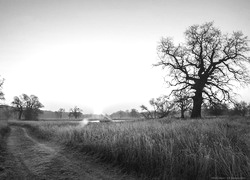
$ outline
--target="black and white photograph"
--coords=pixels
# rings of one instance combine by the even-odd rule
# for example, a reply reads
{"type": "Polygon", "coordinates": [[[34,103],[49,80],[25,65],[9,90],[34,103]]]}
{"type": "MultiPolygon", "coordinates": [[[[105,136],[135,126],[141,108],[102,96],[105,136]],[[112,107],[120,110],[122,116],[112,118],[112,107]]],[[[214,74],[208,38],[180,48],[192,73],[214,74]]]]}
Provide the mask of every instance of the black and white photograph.
{"type": "Polygon", "coordinates": [[[246,180],[250,178],[250,0],[0,0],[0,180],[203,180],[246,180]]]}

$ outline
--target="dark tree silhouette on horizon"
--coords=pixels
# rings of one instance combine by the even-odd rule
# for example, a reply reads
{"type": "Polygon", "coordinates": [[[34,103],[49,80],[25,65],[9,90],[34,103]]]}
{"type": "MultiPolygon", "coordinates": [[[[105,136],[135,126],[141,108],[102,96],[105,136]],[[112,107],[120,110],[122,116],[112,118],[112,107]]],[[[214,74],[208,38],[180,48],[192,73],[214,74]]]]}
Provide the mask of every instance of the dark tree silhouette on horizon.
{"type": "Polygon", "coordinates": [[[25,108],[24,115],[26,120],[36,120],[38,119],[38,115],[43,112],[39,109],[43,107],[44,107],[42,103],[40,102],[38,97],[34,95],[29,95],[31,96],[26,96],[25,102],[26,106],[25,108]]]}
{"type": "Polygon", "coordinates": [[[75,107],[70,109],[69,116],[69,117],[73,117],[72,116],[76,119],[80,117],[81,117],[82,113],[83,110],[79,108],[76,106],[75,107]]]}
{"type": "Polygon", "coordinates": [[[157,98],[152,98],[149,102],[149,103],[151,107],[150,109],[144,105],[142,105],[140,106],[143,112],[142,113],[142,114],[145,118],[150,119],[162,118],[166,117],[170,114],[173,109],[174,105],[172,101],[170,101],[168,96],[167,96],[164,95],[157,98]]]}
{"type": "Polygon", "coordinates": [[[15,96],[14,99],[11,104],[14,106],[16,112],[18,112],[18,119],[21,120],[25,106],[24,108],[24,101],[22,100],[22,96],[18,97],[19,96],[15,96]]]}
{"type": "Polygon", "coordinates": [[[39,109],[43,107],[44,107],[42,103],[39,100],[37,96],[33,95],[27,96],[29,95],[23,94],[18,97],[19,96],[15,96],[13,101],[12,102],[13,107],[14,105],[15,111],[19,112],[18,113],[18,117],[19,121],[22,117],[23,114],[26,120],[37,120],[39,114],[43,112],[39,109]]]}
{"type": "Polygon", "coordinates": [[[249,113],[247,112],[250,112],[250,102],[248,105],[247,102],[243,101],[235,103],[232,114],[235,115],[245,116],[249,113]]]}
{"type": "Polygon", "coordinates": [[[61,108],[57,111],[55,111],[56,116],[60,118],[61,119],[63,115],[63,114],[65,111],[65,109],[63,108],[61,108]]]}
{"type": "Polygon", "coordinates": [[[5,98],[4,97],[4,93],[2,92],[2,88],[4,81],[4,79],[0,79],[0,100],[4,100],[5,98]]]}
{"type": "Polygon", "coordinates": [[[184,117],[185,119],[185,112],[190,110],[192,104],[191,100],[192,101],[190,97],[188,92],[185,89],[181,91],[174,91],[176,92],[172,93],[173,97],[173,102],[175,106],[179,109],[180,109],[181,115],[182,120],[184,117]]]}
{"type": "Polygon", "coordinates": [[[193,103],[191,118],[197,118],[201,117],[201,106],[204,101],[213,102],[233,102],[234,93],[233,88],[236,84],[245,85],[250,83],[250,77],[247,68],[247,64],[250,63],[250,58],[246,56],[249,51],[248,38],[241,32],[234,32],[231,34],[222,34],[218,28],[214,27],[213,22],[209,22],[201,25],[194,25],[189,27],[184,33],[186,41],[184,44],[174,45],[174,44],[171,38],[162,38],[158,47],[159,62],[154,66],[160,66],[164,69],[167,69],[168,75],[169,78],[165,81],[174,88],[171,93],[184,90],[189,92],[190,98],[192,98],[193,103]]]}

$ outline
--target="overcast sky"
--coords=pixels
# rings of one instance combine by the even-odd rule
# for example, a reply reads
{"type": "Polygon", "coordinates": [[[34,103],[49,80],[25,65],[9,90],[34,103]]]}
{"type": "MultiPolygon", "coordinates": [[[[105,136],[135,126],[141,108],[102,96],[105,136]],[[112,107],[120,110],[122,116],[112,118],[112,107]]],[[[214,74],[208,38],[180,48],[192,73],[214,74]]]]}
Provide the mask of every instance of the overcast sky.
{"type": "MultiPolygon", "coordinates": [[[[3,88],[6,98],[5,103],[10,104],[14,97],[23,93],[36,95],[44,105],[45,109],[54,111],[63,108],[67,110],[73,106],[77,106],[83,109],[85,113],[90,112],[99,113],[103,111],[109,113],[113,111],[137,108],[142,104],[147,104],[148,99],[170,93],[163,81],[164,72],[161,68],[151,67],[157,60],[156,46],[162,37],[171,36],[176,43],[184,40],[183,32],[191,25],[212,21],[224,32],[232,33],[233,31],[242,30],[245,35],[250,36],[250,0],[244,0],[124,0],[4,0],[0,0],[0,76],[6,79],[3,88]]],[[[250,101],[249,87],[244,90],[238,90],[244,100],[250,101]]]]}

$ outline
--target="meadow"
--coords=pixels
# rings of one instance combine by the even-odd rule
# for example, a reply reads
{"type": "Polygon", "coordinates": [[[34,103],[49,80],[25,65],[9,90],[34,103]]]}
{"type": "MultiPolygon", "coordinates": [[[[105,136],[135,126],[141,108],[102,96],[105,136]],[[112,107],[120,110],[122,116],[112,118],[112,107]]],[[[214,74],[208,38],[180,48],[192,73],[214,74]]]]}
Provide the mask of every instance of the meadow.
{"type": "Polygon", "coordinates": [[[10,130],[9,125],[8,127],[8,122],[5,120],[0,120],[0,155],[1,153],[2,152],[4,147],[5,142],[4,138],[5,139],[7,135],[10,130]]]}
{"type": "Polygon", "coordinates": [[[115,166],[119,166],[124,172],[131,173],[135,173],[143,179],[210,179],[214,177],[250,178],[250,170],[249,143],[246,137],[249,132],[249,127],[250,120],[245,118],[214,118],[210,119],[184,120],[169,119],[114,123],[91,123],[87,124],[79,122],[55,121],[13,121],[9,124],[23,126],[29,129],[29,132],[39,138],[56,142],[62,145],[75,150],[93,155],[101,161],[113,164],[115,166]]]}
{"type": "MultiPolygon", "coordinates": [[[[4,163],[5,163],[7,150],[6,149],[6,140],[7,136],[10,131],[10,129],[8,125],[7,121],[3,120],[0,120],[0,172],[5,172],[5,168],[4,163]]],[[[0,178],[1,180],[1,176],[0,174],[0,178]]]]}

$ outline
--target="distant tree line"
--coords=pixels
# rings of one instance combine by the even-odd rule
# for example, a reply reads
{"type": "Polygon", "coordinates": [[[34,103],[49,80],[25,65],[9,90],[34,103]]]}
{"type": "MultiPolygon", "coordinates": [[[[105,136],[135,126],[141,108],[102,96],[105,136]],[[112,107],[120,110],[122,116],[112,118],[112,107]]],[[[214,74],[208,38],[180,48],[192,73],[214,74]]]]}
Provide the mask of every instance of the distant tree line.
{"type": "MultiPolygon", "coordinates": [[[[170,115],[175,116],[183,118],[187,115],[191,115],[191,101],[189,101],[182,96],[175,96],[171,99],[170,97],[165,96],[161,96],[161,97],[154,99],[149,100],[150,107],[147,107],[144,105],[141,106],[142,111],[141,113],[145,119],[154,119],[166,117],[170,115]]],[[[208,103],[204,103],[201,108],[201,113],[205,116],[221,116],[225,115],[238,116],[246,116],[250,115],[250,103],[248,103],[244,101],[239,101],[241,102],[234,102],[233,105],[229,103],[228,104],[224,103],[214,103],[210,104],[208,103]]]]}
{"type": "MultiPolygon", "coordinates": [[[[34,95],[31,95],[29,96],[25,94],[23,94],[19,96],[15,96],[13,101],[11,103],[12,106],[5,105],[1,105],[1,102],[0,105],[0,112],[3,117],[0,118],[3,118],[8,119],[11,117],[13,117],[13,114],[17,113],[18,115],[18,119],[22,119],[22,117],[27,120],[37,120],[39,114],[43,112],[39,109],[45,106],[40,102],[38,97],[34,95]]],[[[0,100],[4,100],[4,94],[2,90],[4,82],[4,79],[0,79],[0,100]]]]}
{"type": "Polygon", "coordinates": [[[79,108],[76,106],[73,108],[71,108],[68,116],[70,117],[68,118],[74,117],[76,119],[81,117],[82,115],[83,110],[79,108]]]}
{"type": "Polygon", "coordinates": [[[64,108],[61,108],[57,111],[55,111],[56,117],[60,119],[63,118],[63,115],[67,116],[70,120],[70,118],[74,118],[76,119],[82,117],[83,113],[83,110],[76,106],[73,108],[69,109],[69,112],[66,112],[64,108]]]}
{"type": "Polygon", "coordinates": [[[63,108],[61,108],[57,111],[55,111],[56,117],[61,119],[62,118],[64,113],[65,113],[65,109],[63,108]]]}
{"type": "Polygon", "coordinates": [[[229,107],[229,104],[223,104],[215,103],[217,104],[208,105],[204,104],[202,109],[205,115],[217,116],[226,115],[230,115],[235,116],[233,115],[241,116],[245,116],[250,115],[250,103],[248,103],[244,101],[239,101],[241,102],[235,102],[233,106],[231,107],[229,107]]]}
{"type": "Polygon", "coordinates": [[[137,111],[139,110],[133,109],[129,110],[125,110],[125,111],[120,110],[111,114],[110,115],[111,118],[114,119],[122,119],[137,118],[141,118],[142,116],[140,112],[137,111]]]}
{"type": "MultiPolygon", "coordinates": [[[[61,108],[57,111],[55,111],[56,117],[61,119],[64,115],[65,118],[67,115],[70,120],[72,118],[77,119],[83,117],[83,110],[76,106],[74,108],[70,108],[68,113],[67,111],[66,113],[65,109],[61,108]]],[[[132,110],[124,110],[126,111],[120,110],[109,115],[112,119],[119,119],[136,118],[141,118],[142,116],[142,114],[135,109],[130,109],[132,110]]],[[[84,114],[84,117],[89,118],[90,118],[94,115],[92,114],[84,114]]]]}
{"type": "MultiPolygon", "coordinates": [[[[12,102],[11,103],[12,106],[4,105],[2,105],[1,101],[0,101],[0,112],[1,114],[0,119],[8,119],[14,116],[17,116],[17,119],[22,120],[20,119],[31,120],[38,120],[39,115],[43,113],[44,112],[40,109],[44,107],[44,106],[39,100],[38,96],[32,95],[23,94],[19,96],[15,96],[12,102]]],[[[82,115],[83,110],[75,106],[75,107],[70,109],[68,116],[70,118],[74,117],[76,119],[81,117],[82,115]]],[[[4,79],[0,79],[0,100],[1,100],[5,99],[4,94],[2,90],[3,89],[4,79]]],[[[64,113],[65,113],[65,109],[61,108],[57,111],[55,111],[55,114],[57,118],[62,118],[64,113]]]]}

